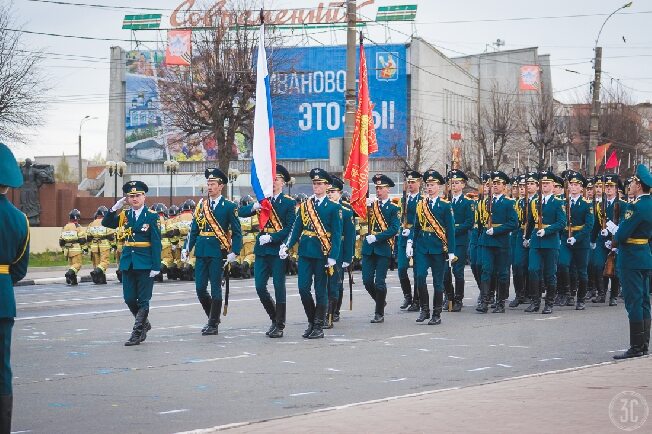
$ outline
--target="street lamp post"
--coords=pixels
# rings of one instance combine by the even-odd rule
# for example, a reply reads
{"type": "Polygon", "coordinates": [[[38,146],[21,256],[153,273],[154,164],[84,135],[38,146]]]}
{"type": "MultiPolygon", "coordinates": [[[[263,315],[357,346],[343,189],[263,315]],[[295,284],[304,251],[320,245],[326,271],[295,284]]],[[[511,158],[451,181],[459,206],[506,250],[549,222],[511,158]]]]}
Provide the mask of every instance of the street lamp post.
{"type": "Polygon", "coordinates": [[[116,162],[112,161],[107,161],[105,166],[109,173],[109,176],[114,178],[114,202],[117,202],[117,190],[118,192],[117,180],[118,176],[123,178],[125,171],[126,167],[126,163],[121,161],[116,162]]]}
{"type": "Polygon", "coordinates": [[[86,115],[85,117],[81,119],[80,124],[78,138],[78,183],[81,184],[83,179],[82,172],[82,138],[81,134],[83,123],[87,120],[98,119],[95,117],[91,117],[90,115],[86,115]]]}
{"type": "Polygon", "coordinates": [[[230,200],[233,200],[233,189],[234,189],[233,185],[234,183],[237,179],[240,174],[240,171],[236,169],[229,168],[228,173],[228,181],[230,185],[230,200]]]}
{"type": "Polygon", "coordinates": [[[172,206],[173,194],[173,175],[178,173],[179,166],[179,162],[175,160],[165,160],[164,165],[166,172],[170,174],[170,185],[169,202],[169,206],[172,206]]]}

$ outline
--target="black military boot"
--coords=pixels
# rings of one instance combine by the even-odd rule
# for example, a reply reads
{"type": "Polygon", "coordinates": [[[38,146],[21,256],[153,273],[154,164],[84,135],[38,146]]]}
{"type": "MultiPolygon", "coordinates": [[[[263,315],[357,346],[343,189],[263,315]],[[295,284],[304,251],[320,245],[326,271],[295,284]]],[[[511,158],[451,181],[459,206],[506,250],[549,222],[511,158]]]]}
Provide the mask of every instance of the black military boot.
{"type": "Polygon", "coordinates": [[[375,300],[377,295],[377,291],[374,284],[372,283],[370,284],[365,284],[364,286],[366,290],[373,300],[375,300]]]}
{"type": "Polygon", "coordinates": [[[122,271],[118,269],[117,271],[116,269],[116,274],[117,278],[120,283],[122,282],[122,271]]]}
{"type": "Polygon", "coordinates": [[[453,301],[452,312],[460,312],[463,306],[463,301],[465,290],[465,280],[463,279],[456,278],[455,281],[454,297],[453,301]]]}
{"type": "Polygon", "coordinates": [[[642,321],[633,322],[629,321],[630,337],[630,348],[624,353],[612,356],[614,359],[618,360],[631,358],[645,356],[645,350],[646,340],[645,331],[645,323],[642,321]]]}
{"type": "Polygon", "coordinates": [[[495,275],[492,275],[489,287],[489,291],[488,296],[487,303],[490,303],[490,306],[492,309],[496,307],[497,293],[498,286],[497,285],[497,279],[495,275]]]}
{"type": "Polygon", "coordinates": [[[617,306],[617,300],[619,293],[620,288],[619,277],[615,276],[611,278],[610,296],[609,305],[610,306],[617,306]]]}
{"type": "Polygon", "coordinates": [[[591,301],[594,303],[605,303],[606,299],[606,285],[609,283],[602,276],[602,271],[596,270],[595,280],[595,284],[597,292],[596,297],[591,301]]]}
{"type": "Polygon", "coordinates": [[[376,298],[376,302],[374,318],[369,322],[374,323],[384,323],[384,309],[387,292],[385,291],[378,291],[376,298]]]}
{"type": "Polygon", "coordinates": [[[333,319],[332,317],[333,322],[339,322],[340,318],[340,311],[343,300],[343,294],[344,292],[342,288],[339,292],[337,301],[334,312],[333,313],[333,319]]]}
{"type": "Polygon", "coordinates": [[[135,319],[135,321],[130,338],[124,345],[129,346],[139,345],[143,340],[143,334],[146,338],[145,324],[147,319],[148,314],[148,310],[144,309],[139,309],[135,319]]]}
{"type": "Polygon", "coordinates": [[[651,330],[651,320],[652,319],[648,318],[644,320],[644,346],[643,351],[644,355],[647,355],[649,351],[649,345],[651,330]]]}
{"type": "Polygon", "coordinates": [[[546,299],[545,302],[544,308],[541,313],[544,314],[551,314],[553,311],[553,302],[550,301],[546,299]]]}
{"type": "Polygon", "coordinates": [[[106,275],[104,271],[102,271],[101,275],[100,284],[107,284],[107,282],[106,275]]]}
{"type": "Polygon", "coordinates": [[[302,336],[304,338],[308,338],[312,331],[314,324],[316,313],[316,308],[313,300],[311,296],[311,298],[302,299],[302,303],[308,320],[308,328],[304,332],[302,336]]]}
{"type": "Polygon", "coordinates": [[[412,301],[411,305],[407,308],[407,311],[412,312],[416,312],[420,311],[421,306],[419,301],[420,297],[419,294],[419,290],[416,282],[414,282],[414,293],[412,297],[412,301]]]}
{"type": "Polygon", "coordinates": [[[91,280],[94,284],[97,284],[97,275],[96,277],[97,271],[97,267],[90,272],[91,280]]]}
{"type": "Polygon", "coordinates": [[[412,296],[411,291],[412,293],[411,283],[409,278],[403,278],[399,280],[404,297],[403,303],[399,307],[403,310],[408,308],[412,303],[412,296]]]}
{"type": "Polygon", "coordinates": [[[167,276],[168,280],[176,280],[176,279],[178,275],[178,269],[176,264],[172,264],[172,266],[167,268],[169,269],[167,271],[167,276]]]}
{"type": "Polygon", "coordinates": [[[13,395],[0,395],[0,433],[5,434],[9,434],[11,431],[12,409],[13,405],[13,395]]]}
{"type": "Polygon", "coordinates": [[[540,282],[530,279],[529,286],[530,284],[530,304],[525,310],[526,313],[539,312],[541,300],[540,295],[540,282]]]}
{"type": "Polygon", "coordinates": [[[585,300],[587,289],[587,281],[583,280],[578,281],[578,286],[577,301],[575,307],[576,310],[584,310],[585,308],[585,300]]]}
{"type": "Polygon", "coordinates": [[[422,304],[419,316],[416,320],[416,322],[422,322],[431,317],[430,314],[429,304],[422,304]]]}
{"type": "Polygon", "coordinates": [[[443,293],[436,290],[433,299],[433,310],[432,317],[428,323],[428,325],[437,325],[441,324],[441,316],[443,301],[443,293]]]}
{"type": "Polygon", "coordinates": [[[218,335],[218,330],[220,322],[220,318],[222,306],[222,299],[212,299],[211,304],[211,308],[207,324],[205,328],[203,329],[202,334],[204,336],[214,335],[218,335]]]}
{"type": "Polygon", "coordinates": [[[557,293],[553,304],[556,306],[566,306],[567,298],[570,292],[570,278],[568,268],[558,270],[557,293]]]}
{"type": "Polygon", "coordinates": [[[265,334],[268,336],[273,331],[276,326],[275,320],[276,318],[276,307],[274,301],[270,298],[266,299],[260,301],[269,317],[272,322],[268,330],[265,334]]]}
{"type": "Polygon", "coordinates": [[[477,305],[475,311],[482,313],[488,313],[488,307],[490,281],[480,281],[480,292],[479,301],[477,305]]]}
{"type": "Polygon", "coordinates": [[[74,270],[70,269],[65,273],[66,283],[66,284],[71,285],[72,285],[72,277],[76,276],[74,270]]]}
{"type": "Polygon", "coordinates": [[[496,306],[492,311],[492,313],[505,313],[505,301],[508,297],[509,289],[509,282],[499,282],[498,285],[499,285],[498,294],[499,294],[498,299],[496,306]]]}
{"type": "MultiPolygon", "coordinates": [[[[210,317],[211,303],[212,301],[210,296],[206,296],[208,297],[201,297],[200,296],[199,301],[208,319],[210,317]]],[[[206,330],[207,325],[206,325],[202,328],[202,332],[206,330]]]]}
{"type": "Polygon", "coordinates": [[[337,304],[337,299],[333,298],[329,298],[326,312],[325,317],[323,329],[331,329],[334,327],[333,320],[334,314],[337,304]]]}
{"type": "Polygon", "coordinates": [[[314,320],[312,330],[307,337],[309,339],[318,339],[324,337],[323,328],[325,315],[327,306],[322,304],[317,304],[315,310],[314,320]]]}
{"type": "Polygon", "coordinates": [[[276,316],[275,321],[276,327],[267,335],[271,338],[279,338],[283,337],[283,331],[285,326],[286,314],[286,303],[278,303],[276,306],[276,316]]]}

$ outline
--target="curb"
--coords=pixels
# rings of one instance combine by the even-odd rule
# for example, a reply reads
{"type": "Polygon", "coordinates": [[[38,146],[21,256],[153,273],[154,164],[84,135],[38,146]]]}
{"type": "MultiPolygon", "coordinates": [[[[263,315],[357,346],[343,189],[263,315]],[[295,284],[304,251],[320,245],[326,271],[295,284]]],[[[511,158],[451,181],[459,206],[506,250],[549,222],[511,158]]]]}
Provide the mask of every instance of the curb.
{"type": "MultiPolygon", "coordinates": [[[[51,278],[29,279],[25,279],[18,282],[14,284],[14,288],[15,287],[37,285],[66,284],[66,277],[53,277],[51,278]]],[[[91,276],[82,276],[79,283],[85,283],[92,282],[91,276]]],[[[118,281],[116,274],[111,274],[106,276],[107,278],[107,282],[112,281],[118,281]]]]}

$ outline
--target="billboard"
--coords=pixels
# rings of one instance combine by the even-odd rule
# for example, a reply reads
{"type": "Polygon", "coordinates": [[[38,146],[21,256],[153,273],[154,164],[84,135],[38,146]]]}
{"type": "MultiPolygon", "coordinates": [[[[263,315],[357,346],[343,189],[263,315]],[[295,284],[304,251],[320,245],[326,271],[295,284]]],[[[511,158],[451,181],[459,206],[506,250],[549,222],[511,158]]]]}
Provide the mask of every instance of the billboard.
{"type": "MultiPolygon", "coordinates": [[[[328,139],[344,136],[346,65],[346,46],[317,46],[315,47],[283,48],[275,50],[276,65],[283,65],[275,69],[272,64],[270,82],[276,137],[277,159],[328,159],[328,139]]],[[[408,137],[408,116],[406,54],[406,45],[390,44],[365,46],[369,76],[369,89],[374,109],[374,122],[380,151],[371,155],[371,158],[405,156],[408,137]]]]}

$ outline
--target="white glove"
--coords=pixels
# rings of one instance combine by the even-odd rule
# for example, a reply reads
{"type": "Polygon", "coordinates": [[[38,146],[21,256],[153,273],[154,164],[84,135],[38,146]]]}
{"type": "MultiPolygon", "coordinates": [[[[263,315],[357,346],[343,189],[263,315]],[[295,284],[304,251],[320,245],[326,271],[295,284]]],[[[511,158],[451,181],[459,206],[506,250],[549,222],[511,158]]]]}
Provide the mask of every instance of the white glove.
{"type": "Polygon", "coordinates": [[[366,204],[368,207],[373,205],[374,201],[373,199],[369,198],[366,199],[366,204]]]}
{"type": "Polygon", "coordinates": [[[356,240],[359,240],[360,239],[360,235],[356,235],[356,240]]]}
{"type": "Polygon", "coordinates": [[[592,250],[596,248],[596,243],[590,243],[590,247],[592,250]]]}
{"type": "Polygon", "coordinates": [[[603,229],[600,231],[600,235],[604,237],[608,236],[608,231],[607,229],[603,229]]]}
{"type": "Polygon", "coordinates": [[[610,250],[616,254],[618,253],[618,248],[613,248],[610,250]]]}
{"type": "Polygon", "coordinates": [[[271,235],[267,234],[264,234],[259,237],[259,243],[261,246],[271,242],[272,240],[272,239],[271,235]]]}
{"type": "Polygon", "coordinates": [[[336,265],[336,260],[331,258],[328,258],[327,261],[327,265],[326,263],[325,267],[331,267],[335,265],[336,265]]]}
{"type": "Polygon", "coordinates": [[[409,259],[410,258],[413,256],[413,250],[412,243],[413,242],[409,241],[406,246],[406,255],[409,259]]]}
{"type": "Polygon", "coordinates": [[[490,228],[486,230],[486,234],[492,236],[494,232],[493,226],[492,228],[490,228]]]}
{"type": "Polygon", "coordinates": [[[182,249],[181,254],[181,259],[184,263],[185,262],[188,260],[188,250],[184,249],[182,249]]]}
{"type": "Polygon", "coordinates": [[[121,210],[123,207],[126,200],[126,197],[122,197],[121,199],[117,201],[113,207],[112,206],[111,211],[115,212],[121,210]]]}
{"type": "Polygon", "coordinates": [[[149,277],[152,278],[156,277],[159,273],[160,275],[160,271],[151,270],[149,274],[149,277]]]}
{"type": "Polygon", "coordinates": [[[261,209],[261,206],[259,202],[254,202],[252,206],[253,211],[257,211],[257,210],[261,209]]]}
{"type": "Polygon", "coordinates": [[[228,252],[226,259],[227,263],[232,263],[236,261],[237,256],[235,253],[231,252],[229,254],[228,252]]]}
{"type": "Polygon", "coordinates": [[[524,242],[522,243],[524,248],[529,248],[530,244],[530,240],[526,239],[522,241],[524,242]]]}
{"type": "Polygon", "coordinates": [[[288,256],[288,252],[287,254],[288,249],[286,245],[285,244],[281,244],[279,251],[279,257],[282,259],[286,259],[288,256]]]}
{"type": "Polygon", "coordinates": [[[455,257],[455,254],[453,253],[448,253],[448,259],[449,263],[451,263],[452,264],[455,257]]]}
{"type": "Polygon", "coordinates": [[[575,237],[571,237],[567,239],[567,244],[571,245],[571,246],[575,244],[577,240],[576,239],[575,237]]]}
{"type": "Polygon", "coordinates": [[[607,221],[607,223],[606,225],[609,232],[613,235],[617,232],[618,228],[618,225],[617,225],[611,221],[607,221]]]}
{"type": "Polygon", "coordinates": [[[368,244],[372,244],[376,242],[376,236],[374,235],[367,235],[365,238],[368,244]]]}
{"type": "Polygon", "coordinates": [[[348,268],[350,264],[347,262],[343,262],[342,264],[342,268],[344,269],[348,268]]]}
{"type": "Polygon", "coordinates": [[[541,229],[537,231],[536,235],[539,237],[544,237],[545,235],[545,229],[541,229]]]}
{"type": "Polygon", "coordinates": [[[607,249],[611,250],[612,246],[612,241],[610,240],[606,240],[604,244],[607,249]]]}
{"type": "Polygon", "coordinates": [[[403,229],[402,234],[402,236],[406,237],[409,236],[410,233],[410,229],[403,229]]]}

